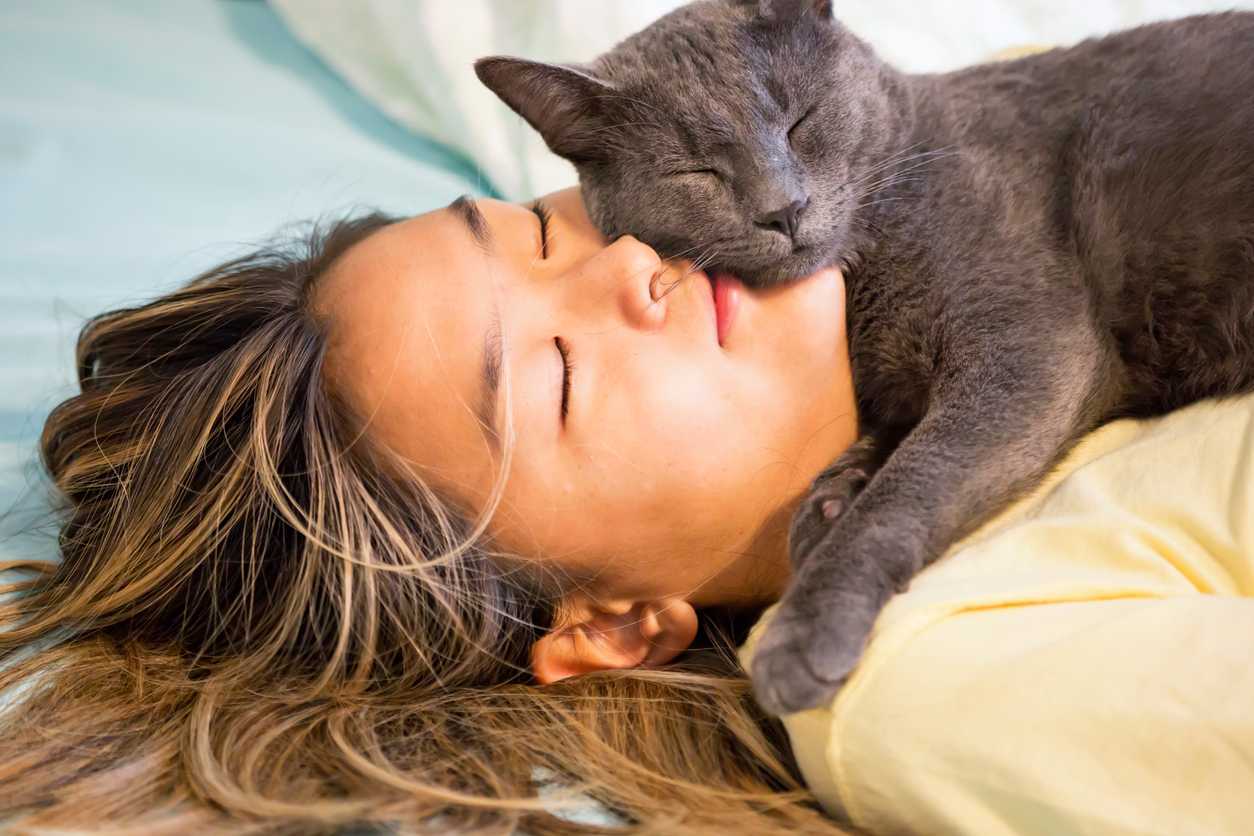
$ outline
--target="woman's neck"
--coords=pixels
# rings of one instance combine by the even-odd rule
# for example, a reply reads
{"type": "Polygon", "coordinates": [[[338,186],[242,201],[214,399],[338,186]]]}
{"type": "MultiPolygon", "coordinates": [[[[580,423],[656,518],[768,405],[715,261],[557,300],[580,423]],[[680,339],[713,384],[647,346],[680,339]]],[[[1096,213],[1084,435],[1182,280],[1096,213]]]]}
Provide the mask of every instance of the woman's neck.
{"type": "Polygon", "coordinates": [[[791,576],[791,569],[788,553],[788,531],[791,519],[802,497],[797,497],[768,516],[733,563],[729,564],[720,574],[702,587],[691,602],[695,607],[714,606],[747,607],[770,605],[781,597],[791,576]]]}

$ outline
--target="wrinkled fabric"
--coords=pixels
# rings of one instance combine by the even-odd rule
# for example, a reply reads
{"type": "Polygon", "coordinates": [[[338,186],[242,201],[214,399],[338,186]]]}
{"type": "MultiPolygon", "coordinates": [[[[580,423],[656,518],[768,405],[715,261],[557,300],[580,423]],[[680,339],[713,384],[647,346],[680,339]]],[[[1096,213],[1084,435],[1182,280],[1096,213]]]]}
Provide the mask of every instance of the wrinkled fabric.
{"type": "MultiPolygon", "coordinates": [[[[294,33],[354,87],[396,121],[465,153],[500,194],[515,201],[528,199],[574,184],[574,168],[550,153],[536,133],[478,82],[471,68],[475,58],[503,54],[551,62],[587,62],[683,2],[676,0],[311,0],[269,0],[294,33]]],[[[956,0],[920,3],[916,0],[850,0],[835,5],[840,20],[871,43],[884,58],[906,71],[940,72],[983,61],[1001,49],[1026,44],[1064,44],[1149,21],[1250,5],[1251,1],[1191,0],[956,0]]]]}
{"type": "MultiPolygon", "coordinates": [[[[827,808],[874,833],[1085,834],[1246,834],[1254,820],[1254,434],[1254,396],[1202,403],[1160,419],[1116,422],[1090,434],[1041,487],[925,570],[881,615],[863,660],[834,703],[784,720],[806,778],[827,808]]],[[[741,651],[746,665],[769,612],[741,651]]]]}

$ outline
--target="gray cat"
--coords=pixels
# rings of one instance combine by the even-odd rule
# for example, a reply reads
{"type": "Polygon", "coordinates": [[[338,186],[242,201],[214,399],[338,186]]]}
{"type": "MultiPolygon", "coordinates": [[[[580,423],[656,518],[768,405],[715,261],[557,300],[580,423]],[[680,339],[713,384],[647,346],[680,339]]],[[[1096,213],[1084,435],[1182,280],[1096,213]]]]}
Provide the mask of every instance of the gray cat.
{"type": "Polygon", "coordinates": [[[830,699],[853,669],[882,605],[945,549],[1040,481],[1079,437],[1106,419],[1162,413],[1201,398],[1254,390],[1254,14],[1232,12],[1151,25],[1022,59],[938,75],[903,75],[837,22],[825,0],[704,0],[679,9],[586,66],[558,66],[497,57],[477,62],[478,77],[542,133],[550,148],[575,163],[592,218],[610,236],[631,233],[669,255],[692,254],[761,288],[836,262],[846,271],[850,344],[863,437],[814,483],[789,532],[795,578],[759,645],[752,671],[758,701],[773,714],[805,709],[830,699]]]}

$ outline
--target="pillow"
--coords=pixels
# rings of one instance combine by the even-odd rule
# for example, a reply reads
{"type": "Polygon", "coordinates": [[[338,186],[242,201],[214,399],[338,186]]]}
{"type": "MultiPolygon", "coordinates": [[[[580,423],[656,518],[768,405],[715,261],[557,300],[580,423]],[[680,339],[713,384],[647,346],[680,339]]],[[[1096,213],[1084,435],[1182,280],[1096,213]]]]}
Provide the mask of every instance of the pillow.
{"type": "MultiPolygon", "coordinates": [[[[535,132],[478,82],[471,69],[475,58],[501,53],[553,62],[586,62],[680,4],[682,0],[618,0],[591,3],[586,0],[379,0],[269,0],[297,36],[386,114],[417,133],[433,137],[467,155],[502,196],[521,201],[574,184],[574,169],[550,153],[535,132]]],[[[993,3],[983,0],[919,3],[915,0],[852,0],[835,4],[839,18],[899,68],[917,72],[946,71],[979,62],[1010,44],[1064,43],[1154,20],[1234,7],[1234,3],[1215,0],[1023,0],[993,3]]]]}

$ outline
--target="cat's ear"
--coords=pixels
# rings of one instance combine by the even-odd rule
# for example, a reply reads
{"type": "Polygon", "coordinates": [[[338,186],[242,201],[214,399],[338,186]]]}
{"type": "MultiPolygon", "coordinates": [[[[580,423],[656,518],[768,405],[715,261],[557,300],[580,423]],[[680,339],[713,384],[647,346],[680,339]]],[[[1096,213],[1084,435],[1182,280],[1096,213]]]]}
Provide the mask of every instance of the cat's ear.
{"type": "Polygon", "coordinates": [[[615,92],[613,86],[576,67],[543,63],[505,56],[494,56],[476,60],[474,67],[478,78],[502,100],[537,130],[553,152],[574,162],[596,158],[604,148],[604,134],[599,129],[605,126],[607,97],[615,92]]]}
{"type": "Polygon", "coordinates": [[[817,15],[820,19],[829,20],[833,17],[833,0],[758,0],[757,4],[760,15],[767,19],[782,22],[795,20],[808,11],[817,15]]]}

